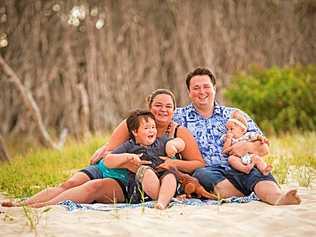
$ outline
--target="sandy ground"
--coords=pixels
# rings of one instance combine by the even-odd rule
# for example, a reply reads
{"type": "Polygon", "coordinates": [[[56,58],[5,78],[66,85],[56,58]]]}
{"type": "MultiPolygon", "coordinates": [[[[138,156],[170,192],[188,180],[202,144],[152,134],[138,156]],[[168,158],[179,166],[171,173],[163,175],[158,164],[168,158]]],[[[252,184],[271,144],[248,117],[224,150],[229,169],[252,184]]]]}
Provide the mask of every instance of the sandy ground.
{"type": "MultiPolygon", "coordinates": [[[[4,208],[0,207],[0,236],[10,237],[23,236],[94,236],[148,236],[152,237],[171,236],[233,236],[254,236],[258,237],[263,236],[316,236],[316,183],[314,182],[311,188],[298,188],[302,201],[301,205],[295,206],[283,206],[275,207],[256,201],[244,204],[225,204],[218,206],[197,207],[187,206],[175,206],[163,211],[147,208],[143,210],[141,208],[133,209],[122,209],[104,212],[100,211],[81,211],[69,212],[64,207],[58,206],[53,206],[48,212],[43,212],[45,208],[37,210],[31,209],[34,223],[39,220],[32,230],[27,218],[22,208],[4,208]]],[[[281,188],[286,191],[289,187],[281,188]]],[[[3,195],[0,199],[4,199],[3,195]]]]}

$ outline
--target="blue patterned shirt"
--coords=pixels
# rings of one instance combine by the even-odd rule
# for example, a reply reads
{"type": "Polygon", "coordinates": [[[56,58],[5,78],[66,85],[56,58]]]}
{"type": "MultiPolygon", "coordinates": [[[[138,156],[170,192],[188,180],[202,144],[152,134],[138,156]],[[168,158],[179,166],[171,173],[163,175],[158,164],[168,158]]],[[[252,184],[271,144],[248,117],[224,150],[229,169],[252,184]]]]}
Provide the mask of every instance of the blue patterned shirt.
{"type": "MultiPolygon", "coordinates": [[[[185,107],[177,108],[174,114],[174,121],[185,127],[189,129],[195,138],[198,144],[201,153],[206,163],[206,166],[219,165],[229,169],[229,165],[227,159],[227,155],[223,155],[222,152],[224,142],[221,138],[227,131],[226,126],[227,120],[231,117],[231,113],[237,109],[234,108],[221,106],[216,103],[215,102],[213,114],[207,118],[202,117],[191,103],[185,107]]],[[[240,112],[247,118],[248,132],[256,132],[262,134],[260,130],[254,122],[248,115],[241,111],[240,112]]]]}

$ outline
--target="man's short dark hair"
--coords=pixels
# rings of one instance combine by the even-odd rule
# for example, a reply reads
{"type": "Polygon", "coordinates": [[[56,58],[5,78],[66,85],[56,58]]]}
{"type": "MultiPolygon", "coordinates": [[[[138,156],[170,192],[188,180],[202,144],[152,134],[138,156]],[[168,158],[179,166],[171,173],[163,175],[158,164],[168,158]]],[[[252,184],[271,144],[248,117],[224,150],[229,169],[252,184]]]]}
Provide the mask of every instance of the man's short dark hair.
{"type": "Polygon", "coordinates": [[[193,77],[198,75],[202,76],[200,75],[205,75],[209,76],[210,79],[213,86],[215,87],[216,83],[216,79],[215,76],[209,69],[205,68],[196,68],[196,69],[188,74],[186,78],[186,85],[188,90],[190,90],[190,82],[193,77]]]}
{"type": "Polygon", "coordinates": [[[134,136],[132,132],[136,130],[140,127],[140,123],[141,119],[143,119],[147,122],[149,117],[155,121],[155,117],[154,116],[150,111],[144,110],[136,110],[132,112],[131,112],[126,121],[127,123],[128,130],[131,137],[134,138],[134,136]]]}

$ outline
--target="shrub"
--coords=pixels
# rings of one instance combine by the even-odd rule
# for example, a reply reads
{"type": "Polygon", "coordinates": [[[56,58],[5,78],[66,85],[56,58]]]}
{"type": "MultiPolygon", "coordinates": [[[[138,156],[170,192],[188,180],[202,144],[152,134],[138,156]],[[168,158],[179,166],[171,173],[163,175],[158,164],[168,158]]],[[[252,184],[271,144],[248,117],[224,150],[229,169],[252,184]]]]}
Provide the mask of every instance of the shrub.
{"type": "Polygon", "coordinates": [[[279,68],[275,67],[268,69],[263,69],[253,68],[247,73],[239,73],[233,77],[231,84],[224,90],[224,97],[230,102],[232,106],[240,108],[249,114],[265,132],[269,133],[280,132],[284,132],[296,130],[316,130],[316,108],[315,104],[316,92],[316,65],[311,65],[304,67],[297,66],[293,68],[279,68]]]}

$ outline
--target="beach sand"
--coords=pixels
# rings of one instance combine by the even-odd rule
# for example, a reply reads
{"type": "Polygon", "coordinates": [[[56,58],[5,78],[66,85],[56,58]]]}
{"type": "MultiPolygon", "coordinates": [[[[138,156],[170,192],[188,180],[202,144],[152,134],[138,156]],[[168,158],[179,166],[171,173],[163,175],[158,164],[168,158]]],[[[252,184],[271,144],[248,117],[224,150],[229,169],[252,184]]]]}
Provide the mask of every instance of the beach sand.
{"type": "MultiPolygon", "coordinates": [[[[61,206],[51,206],[50,211],[42,212],[48,208],[36,209],[31,209],[33,214],[33,220],[39,219],[39,223],[31,230],[30,226],[22,208],[6,208],[0,207],[0,236],[8,237],[25,236],[94,236],[148,236],[152,237],[173,236],[233,236],[254,236],[258,237],[263,236],[316,236],[316,183],[314,182],[311,188],[303,188],[297,187],[302,200],[301,205],[291,206],[271,206],[261,202],[255,201],[243,204],[226,204],[203,207],[183,206],[175,206],[163,211],[147,208],[143,210],[140,208],[132,209],[128,208],[111,211],[81,211],[70,212],[61,206]]],[[[294,186],[283,186],[282,189],[286,190],[294,186]]]]}

